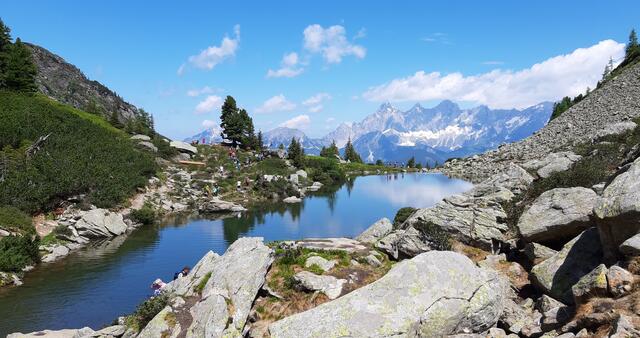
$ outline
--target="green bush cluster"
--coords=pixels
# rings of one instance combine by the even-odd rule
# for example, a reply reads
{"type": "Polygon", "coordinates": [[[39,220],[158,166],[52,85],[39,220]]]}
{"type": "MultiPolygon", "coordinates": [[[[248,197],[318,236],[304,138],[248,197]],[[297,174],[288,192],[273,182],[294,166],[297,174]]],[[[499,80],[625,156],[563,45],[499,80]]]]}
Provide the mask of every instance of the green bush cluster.
{"type": "Polygon", "coordinates": [[[116,129],[101,117],[89,114],[55,102],[41,95],[33,95],[10,92],[0,92],[0,173],[5,177],[0,187],[0,205],[11,205],[29,213],[53,207],[57,202],[76,194],[85,194],[89,202],[101,207],[112,207],[125,200],[136,188],[144,186],[149,178],[156,170],[156,164],[150,155],[136,150],[126,134],[116,129]],[[29,151],[29,146],[45,135],[49,135],[45,141],[29,151]]]}
{"type": "Polygon", "coordinates": [[[402,207],[404,208],[399,209],[396,214],[393,220],[393,229],[398,229],[409,217],[418,209],[411,207],[402,207]]]}
{"type": "Polygon", "coordinates": [[[338,184],[344,181],[346,178],[345,172],[341,168],[336,158],[330,158],[314,156],[305,156],[305,162],[306,170],[311,180],[314,181],[320,182],[326,185],[333,184],[338,184]]]}
{"type": "Polygon", "coordinates": [[[26,235],[24,236],[9,236],[0,238],[0,271],[13,272],[20,272],[25,266],[39,263],[40,260],[38,246],[39,248],[39,236],[34,236],[26,235]]]}
{"type": "Polygon", "coordinates": [[[131,218],[135,221],[141,223],[145,225],[149,225],[153,224],[156,218],[156,214],[155,210],[151,204],[145,203],[141,209],[131,211],[131,218]]]}
{"type": "Polygon", "coordinates": [[[148,299],[139,305],[137,307],[134,313],[128,316],[126,320],[127,326],[134,328],[135,330],[139,330],[147,325],[162,309],[168,305],[169,299],[169,294],[162,294],[148,299]]]}
{"type": "Polygon", "coordinates": [[[256,171],[261,174],[275,175],[286,176],[289,174],[290,170],[285,161],[281,159],[277,158],[266,158],[256,164],[256,171]]]}

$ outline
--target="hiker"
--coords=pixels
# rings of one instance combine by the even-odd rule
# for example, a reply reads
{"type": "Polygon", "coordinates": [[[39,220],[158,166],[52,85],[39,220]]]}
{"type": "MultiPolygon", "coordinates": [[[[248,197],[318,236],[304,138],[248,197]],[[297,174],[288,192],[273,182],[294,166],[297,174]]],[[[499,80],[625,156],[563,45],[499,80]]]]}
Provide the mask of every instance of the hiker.
{"type": "Polygon", "coordinates": [[[154,292],[153,296],[157,296],[161,294],[164,290],[163,290],[166,286],[167,284],[163,282],[160,278],[158,278],[152,283],[151,287],[154,291],[154,292]]]}
{"type": "Polygon", "coordinates": [[[174,280],[178,279],[179,278],[184,277],[189,274],[190,270],[191,269],[187,266],[186,266],[180,271],[175,273],[174,276],[174,280]]]}

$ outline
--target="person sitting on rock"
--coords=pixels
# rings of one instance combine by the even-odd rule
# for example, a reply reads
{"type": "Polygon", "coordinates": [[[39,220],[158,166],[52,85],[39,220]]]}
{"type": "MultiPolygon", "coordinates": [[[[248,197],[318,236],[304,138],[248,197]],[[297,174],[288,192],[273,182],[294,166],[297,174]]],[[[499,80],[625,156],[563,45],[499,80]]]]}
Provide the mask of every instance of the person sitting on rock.
{"type": "Polygon", "coordinates": [[[154,292],[153,296],[157,296],[161,294],[166,286],[167,284],[163,282],[160,278],[158,278],[152,283],[151,287],[154,291],[154,292]]]}
{"type": "Polygon", "coordinates": [[[177,278],[185,277],[190,272],[190,268],[187,266],[186,266],[180,271],[175,273],[174,276],[174,280],[179,279],[177,278]]]}

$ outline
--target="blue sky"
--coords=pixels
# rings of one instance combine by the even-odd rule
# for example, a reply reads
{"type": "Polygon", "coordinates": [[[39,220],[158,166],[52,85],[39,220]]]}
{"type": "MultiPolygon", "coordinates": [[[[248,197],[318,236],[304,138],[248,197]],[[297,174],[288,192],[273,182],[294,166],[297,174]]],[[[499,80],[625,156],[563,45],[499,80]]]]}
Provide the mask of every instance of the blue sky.
{"type": "Polygon", "coordinates": [[[12,29],[13,36],[45,47],[79,67],[87,76],[103,83],[131,102],[153,113],[158,131],[170,137],[181,138],[192,135],[218,120],[220,98],[230,94],[252,115],[258,128],[266,131],[281,125],[299,127],[311,136],[322,136],[341,122],[358,121],[375,110],[380,103],[388,100],[403,110],[418,102],[428,107],[445,98],[459,102],[464,106],[486,104],[492,107],[521,107],[579,92],[597,82],[608,58],[620,59],[630,28],[640,28],[640,3],[636,1],[516,1],[319,1],[254,1],[188,1],[21,1],[4,2],[0,16],[12,29]]]}

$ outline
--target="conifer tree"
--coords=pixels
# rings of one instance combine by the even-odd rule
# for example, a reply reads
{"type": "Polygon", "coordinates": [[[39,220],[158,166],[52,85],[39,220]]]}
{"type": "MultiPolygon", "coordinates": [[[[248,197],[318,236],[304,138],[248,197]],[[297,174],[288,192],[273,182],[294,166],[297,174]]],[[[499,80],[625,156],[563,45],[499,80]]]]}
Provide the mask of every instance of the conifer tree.
{"type": "Polygon", "coordinates": [[[301,146],[299,142],[293,137],[290,143],[288,150],[288,159],[290,159],[291,160],[293,165],[298,168],[303,168],[304,166],[304,150],[301,146]]]}
{"type": "Polygon", "coordinates": [[[6,64],[8,56],[9,49],[11,46],[11,42],[10,29],[5,25],[0,18],[0,88],[5,88],[5,79],[4,81],[6,70],[6,64]]]}
{"type": "Polygon", "coordinates": [[[636,56],[640,52],[638,43],[637,36],[635,29],[632,29],[629,36],[629,41],[626,47],[625,53],[625,57],[626,59],[630,59],[636,56]]]}
{"type": "Polygon", "coordinates": [[[257,135],[257,139],[256,150],[258,151],[262,151],[264,147],[264,144],[262,131],[259,131],[257,135]]]}
{"type": "Polygon", "coordinates": [[[407,163],[407,167],[410,168],[414,168],[416,165],[415,158],[413,155],[408,161],[407,163]]]}
{"type": "Polygon", "coordinates": [[[31,52],[27,46],[23,44],[19,38],[18,38],[14,44],[9,46],[3,71],[3,77],[4,87],[10,90],[25,92],[35,92],[37,88],[35,82],[35,78],[37,74],[37,69],[32,59],[31,52]]]}
{"type": "Polygon", "coordinates": [[[352,143],[350,137],[345,147],[345,159],[348,161],[358,163],[363,163],[363,162],[360,156],[356,151],[352,143]]]}

